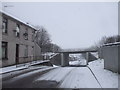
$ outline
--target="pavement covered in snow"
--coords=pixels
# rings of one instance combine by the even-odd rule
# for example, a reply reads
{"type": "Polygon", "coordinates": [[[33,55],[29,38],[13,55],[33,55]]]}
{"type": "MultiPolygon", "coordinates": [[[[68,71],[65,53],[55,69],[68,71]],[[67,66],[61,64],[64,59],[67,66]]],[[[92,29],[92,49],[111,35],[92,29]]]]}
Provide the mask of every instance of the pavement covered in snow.
{"type": "Polygon", "coordinates": [[[96,60],[91,62],[90,62],[88,66],[89,66],[94,73],[100,83],[103,89],[104,88],[118,88],[118,78],[119,74],[111,72],[111,71],[104,69],[104,60],[96,60]]]}
{"type": "Polygon", "coordinates": [[[33,65],[40,64],[40,63],[49,62],[49,60],[36,60],[38,61],[34,61],[22,64],[15,65],[6,67],[0,68],[0,74],[7,73],[13,71],[24,69],[25,69],[33,65]]]}
{"type": "Polygon", "coordinates": [[[7,73],[3,73],[2,76],[3,81],[4,80],[8,79],[12,77],[12,78],[20,75],[23,74],[34,71],[45,68],[50,68],[48,66],[44,66],[41,65],[37,66],[32,66],[26,69],[18,70],[11,72],[7,73]]]}

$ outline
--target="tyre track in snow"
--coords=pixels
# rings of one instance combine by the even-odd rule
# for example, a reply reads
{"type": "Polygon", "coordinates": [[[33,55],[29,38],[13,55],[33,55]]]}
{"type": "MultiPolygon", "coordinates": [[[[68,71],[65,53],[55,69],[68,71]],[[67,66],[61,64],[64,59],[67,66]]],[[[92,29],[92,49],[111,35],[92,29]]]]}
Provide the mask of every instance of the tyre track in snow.
{"type": "Polygon", "coordinates": [[[71,71],[76,67],[61,67],[57,68],[43,75],[35,81],[40,81],[44,80],[51,81],[61,82],[69,73],[71,71]]]}
{"type": "Polygon", "coordinates": [[[57,88],[101,88],[99,84],[96,80],[92,73],[91,72],[88,67],[76,67],[70,71],[66,76],[67,77],[63,78],[61,82],[59,83],[61,84],[58,84],[57,88]]]}
{"type": "Polygon", "coordinates": [[[69,71],[59,83],[57,86],[58,89],[68,75],[74,70],[78,67],[75,67],[69,71]]]}
{"type": "Polygon", "coordinates": [[[100,86],[102,90],[103,90],[102,86],[96,76],[92,70],[88,65],[87,67],[91,72],[100,86]]]}

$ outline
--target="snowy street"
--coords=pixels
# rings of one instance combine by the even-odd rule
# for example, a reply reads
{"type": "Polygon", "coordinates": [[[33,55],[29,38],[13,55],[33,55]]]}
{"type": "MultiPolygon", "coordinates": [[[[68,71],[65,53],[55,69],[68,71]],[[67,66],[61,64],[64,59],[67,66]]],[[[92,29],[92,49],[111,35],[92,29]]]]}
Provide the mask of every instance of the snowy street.
{"type": "Polygon", "coordinates": [[[118,86],[118,77],[119,75],[110,71],[106,70],[104,70],[103,65],[103,60],[95,60],[95,61],[88,63],[90,64],[86,67],[69,67],[71,66],[65,67],[60,67],[42,66],[33,66],[27,70],[28,69],[24,70],[24,74],[23,72],[22,74],[23,70],[19,71],[11,72],[13,73],[4,74],[3,77],[11,75],[13,75],[15,76],[14,77],[3,80],[3,88],[9,88],[7,87],[18,88],[117,88],[118,86]],[[15,74],[18,73],[18,74],[16,77],[14,74],[15,74]]]}
{"type": "Polygon", "coordinates": [[[29,88],[33,87],[32,84],[34,83],[32,83],[36,78],[45,73],[55,68],[56,67],[46,66],[33,66],[30,68],[26,69],[12,72],[8,73],[2,74],[2,88],[29,88]]]}
{"type": "Polygon", "coordinates": [[[3,87],[28,87],[26,86],[30,87],[33,87],[38,88],[36,87],[42,88],[49,87],[50,89],[51,85],[51,82],[55,82],[57,83],[52,83],[52,86],[56,88],[100,88],[100,86],[90,71],[87,67],[59,67],[57,68],[52,70],[46,73],[39,77],[40,73],[44,70],[47,70],[48,68],[41,69],[31,72],[20,75],[13,78],[5,81],[5,83],[3,80],[3,87]],[[40,85],[44,82],[43,81],[49,85],[45,86],[47,84],[44,84],[44,86],[40,85]],[[20,85],[20,84],[22,83],[22,85],[21,86],[17,86],[20,85]],[[31,78],[34,77],[35,77],[35,79],[31,78]],[[32,79],[30,82],[30,78],[32,79]]]}
{"type": "Polygon", "coordinates": [[[12,89],[12,88],[21,90],[22,89],[34,89],[63,90],[97,90],[95,89],[104,90],[120,90],[120,84],[119,86],[120,76],[120,33],[118,33],[118,24],[120,13],[118,12],[120,9],[120,3],[116,0],[109,0],[94,2],[91,0],[83,0],[85,1],[73,0],[64,1],[58,0],[59,1],[51,0],[46,0],[45,2],[37,0],[0,0],[0,19],[1,23],[0,28],[0,74],[0,89],[12,89]]]}
{"type": "Polygon", "coordinates": [[[63,68],[58,68],[51,71],[47,73],[35,81],[38,82],[42,80],[51,81],[55,81],[59,83],[57,87],[60,88],[101,88],[100,86],[90,71],[87,67],[61,67],[63,68]]]}

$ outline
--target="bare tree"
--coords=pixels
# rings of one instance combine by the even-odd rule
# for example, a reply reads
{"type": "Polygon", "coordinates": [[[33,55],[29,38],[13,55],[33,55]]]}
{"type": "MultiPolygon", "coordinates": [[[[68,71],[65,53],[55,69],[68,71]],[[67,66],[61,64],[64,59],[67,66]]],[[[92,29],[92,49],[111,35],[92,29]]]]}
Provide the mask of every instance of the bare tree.
{"type": "Polygon", "coordinates": [[[95,50],[99,50],[99,48],[105,44],[113,43],[118,42],[120,42],[120,35],[114,35],[116,36],[111,36],[107,37],[105,36],[101,38],[98,42],[86,49],[90,50],[88,49],[95,50]]]}
{"type": "Polygon", "coordinates": [[[43,47],[47,45],[51,42],[50,36],[47,31],[44,27],[36,26],[37,30],[36,32],[35,39],[36,42],[40,47],[43,52],[43,47]]]}
{"type": "Polygon", "coordinates": [[[115,42],[120,42],[120,35],[116,35],[114,38],[115,38],[115,42]]]}
{"type": "Polygon", "coordinates": [[[59,45],[53,44],[52,43],[52,47],[50,48],[52,48],[52,52],[58,52],[62,50],[61,47],[57,46],[59,45]]]}

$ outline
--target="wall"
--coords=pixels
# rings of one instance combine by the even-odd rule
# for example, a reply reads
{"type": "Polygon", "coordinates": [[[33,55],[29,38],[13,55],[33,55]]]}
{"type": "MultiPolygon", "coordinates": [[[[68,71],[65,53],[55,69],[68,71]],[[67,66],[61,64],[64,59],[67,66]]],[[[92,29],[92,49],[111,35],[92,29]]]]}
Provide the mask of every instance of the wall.
{"type": "MultiPolygon", "coordinates": [[[[118,59],[119,57],[118,57],[119,55],[118,55],[118,50],[120,50],[120,45],[111,45],[109,46],[109,45],[108,46],[103,46],[103,47],[101,47],[101,53],[102,53],[102,56],[104,60],[104,68],[113,71],[113,72],[118,72],[118,60],[120,60],[118,59]]],[[[120,74],[120,71],[119,71],[120,74]]],[[[120,66],[119,67],[120,68],[120,66]]],[[[119,52],[120,52],[120,51],[119,52]]]]}
{"type": "Polygon", "coordinates": [[[97,56],[96,58],[92,53],[89,53],[88,56],[88,62],[92,61],[97,60],[97,56]]]}
{"type": "Polygon", "coordinates": [[[41,53],[41,48],[37,45],[39,44],[35,43],[34,50],[34,56],[39,56],[41,53]]]}
{"type": "Polygon", "coordinates": [[[68,66],[69,64],[69,53],[61,53],[61,66],[68,66]]]}
{"type": "Polygon", "coordinates": [[[58,54],[56,55],[51,58],[50,57],[50,61],[52,64],[60,66],[61,64],[61,54],[58,54]]]}
{"type": "Polygon", "coordinates": [[[33,43],[35,44],[34,47],[34,52],[33,50],[34,54],[33,52],[34,58],[34,60],[42,60],[43,58],[43,56],[41,54],[41,49],[38,45],[37,43],[33,43]]]}

